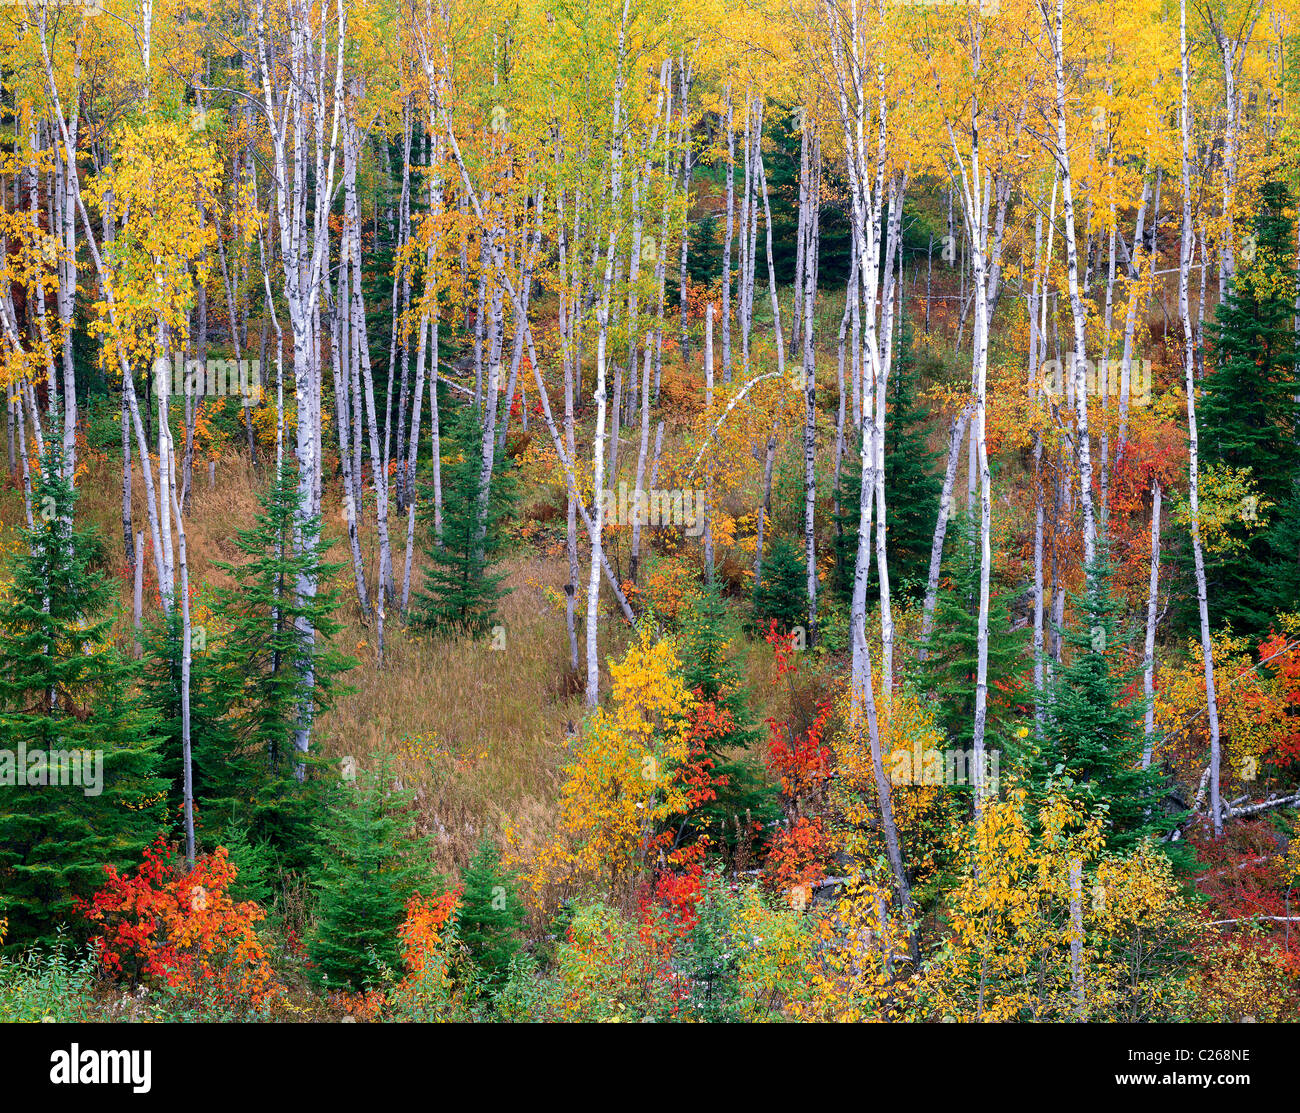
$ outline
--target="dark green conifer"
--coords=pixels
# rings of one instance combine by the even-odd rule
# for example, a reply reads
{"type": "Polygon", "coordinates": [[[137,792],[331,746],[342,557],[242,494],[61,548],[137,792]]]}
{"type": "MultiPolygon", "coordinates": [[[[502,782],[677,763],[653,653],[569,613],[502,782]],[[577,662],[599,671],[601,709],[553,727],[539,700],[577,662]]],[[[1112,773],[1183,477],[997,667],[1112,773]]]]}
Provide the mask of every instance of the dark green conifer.
{"type": "Polygon", "coordinates": [[[501,868],[499,851],[492,842],[484,840],[461,876],[463,887],[457,919],[459,939],[467,948],[473,962],[489,986],[496,988],[504,986],[509,976],[511,960],[518,954],[525,912],[512,875],[501,868]]]}
{"type": "Polygon", "coordinates": [[[765,629],[770,621],[775,620],[780,631],[787,633],[806,625],[808,610],[806,567],[801,550],[790,539],[782,537],[773,542],[765,555],[762,567],[762,580],[754,589],[753,605],[756,622],[765,629]]]}
{"type": "Polygon", "coordinates": [[[1099,558],[1085,592],[1073,598],[1079,620],[1063,633],[1066,655],[1048,687],[1041,741],[1031,729],[1021,762],[1033,792],[1041,798],[1053,789],[1086,800],[1089,811],[1101,805],[1108,811],[1107,845],[1115,851],[1129,850],[1143,837],[1164,835],[1177,819],[1161,809],[1166,777],[1157,765],[1142,769],[1145,708],[1140,693],[1140,665],[1127,665],[1119,623],[1124,603],[1112,595],[1108,583],[1110,568],[1105,558],[1099,558]]]}
{"type": "Polygon", "coordinates": [[[310,548],[298,542],[296,477],[286,466],[261,498],[261,512],[252,527],[237,532],[233,543],[248,558],[238,564],[217,562],[236,579],[236,587],[216,589],[214,607],[225,629],[218,654],[219,685],[228,701],[229,746],[223,772],[211,767],[206,771],[221,814],[246,822],[253,840],[268,840],[288,867],[303,868],[311,864],[311,790],[298,782],[296,769],[302,760],[292,745],[304,703],[303,672],[308,663],[312,671],[311,718],[333,705],[338,674],[354,664],[329,643],[340,627],[334,616],[339,605],[338,592],[327,585],[342,564],[325,560],[329,545],[320,540],[320,517],[308,518],[302,533],[316,544],[310,548]],[[299,590],[304,582],[316,586],[313,595],[299,590]]]}
{"type": "Polygon", "coordinates": [[[374,773],[360,774],[354,782],[338,781],[328,788],[324,819],[318,824],[318,866],[312,883],[319,897],[309,951],[317,979],[357,990],[381,980],[384,968],[401,976],[403,957],[398,929],[405,917],[409,898],[430,878],[427,848],[414,832],[411,794],[397,789],[386,768],[374,773]]]}
{"type": "Polygon", "coordinates": [[[735,844],[736,820],[746,816],[765,825],[777,817],[775,790],[764,783],[761,758],[756,749],[764,734],[752,724],[749,692],[742,675],[740,665],[732,651],[738,632],[717,584],[707,585],[692,605],[683,625],[682,666],[684,684],[702,701],[713,703],[734,724],[727,733],[706,740],[705,753],[713,762],[710,772],[715,781],[717,799],[702,806],[690,823],[696,833],[709,832],[716,846],[735,844]]]}
{"type": "Polygon", "coordinates": [[[15,947],[54,939],[59,924],[75,924],[74,904],[104,882],[104,866],[130,867],[162,827],[166,784],[158,775],[157,720],[139,694],[140,668],[113,643],[112,586],[104,574],[90,570],[89,561],[99,545],[91,534],[74,526],[77,491],[62,477],[63,457],[59,438],[50,437],[32,493],[36,528],[22,531],[22,543],[10,562],[11,581],[0,597],[0,849],[0,915],[9,919],[8,944],[15,947]],[[82,783],[64,783],[57,767],[82,783]],[[77,755],[60,762],[54,754],[77,755]]]}
{"type": "MultiPolygon", "coordinates": [[[[1228,624],[1238,633],[1263,634],[1276,613],[1300,607],[1300,560],[1295,543],[1300,534],[1300,442],[1300,413],[1295,316],[1295,231],[1289,212],[1291,202],[1285,184],[1273,178],[1263,184],[1248,238],[1227,298],[1217,309],[1214,322],[1206,327],[1211,346],[1197,407],[1201,466],[1250,470],[1260,509],[1244,506],[1229,536],[1239,544],[1204,553],[1212,627],[1228,624]]],[[[1174,621],[1185,630],[1195,629],[1198,619],[1190,546],[1185,546],[1176,563],[1188,589],[1179,595],[1174,621]]]]}
{"type": "Polygon", "coordinates": [[[481,426],[471,406],[452,409],[441,436],[441,476],[443,496],[441,545],[434,537],[432,490],[422,497],[422,512],[430,538],[423,587],[415,593],[411,606],[411,622],[416,628],[441,634],[458,632],[478,636],[488,632],[496,621],[496,602],[508,592],[500,586],[505,573],[493,570],[504,548],[503,526],[514,506],[515,486],[509,459],[499,450],[494,465],[485,521],[480,521],[481,426]]]}

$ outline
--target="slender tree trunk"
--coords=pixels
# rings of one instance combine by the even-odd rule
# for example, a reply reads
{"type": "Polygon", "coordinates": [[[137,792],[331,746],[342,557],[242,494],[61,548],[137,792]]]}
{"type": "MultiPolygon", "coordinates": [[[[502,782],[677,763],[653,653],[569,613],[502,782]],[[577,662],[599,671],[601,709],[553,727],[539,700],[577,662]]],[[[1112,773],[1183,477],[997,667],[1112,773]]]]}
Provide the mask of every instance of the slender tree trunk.
{"type": "MultiPolygon", "coordinates": [[[[852,229],[867,310],[862,362],[853,372],[863,376],[861,395],[864,409],[872,404],[871,385],[880,373],[881,353],[875,330],[875,305],[881,253],[885,164],[887,156],[887,104],[883,63],[876,68],[879,87],[870,94],[878,100],[879,109],[873,153],[868,135],[868,95],[859,61],[869,49],[853,8],[847,21],[840,9],[828,4],[824,10],[830,29],[831,58],[835,70],[839,113],[844,134],[849,185],[853,208],[852,229]],[[866,381],[869,368],[872,382],[866,381]]],[[[908,928],[912,960],[919,963],[919,947],[910,891],[892,806],[892,786],[884,771],[865,617],[867,572],[870,561],[870,532],[877,458],[866,433],[869,414],[861,414],[861,446],[862,480],[859,504],[859,531],[850,618],[853,651],[850,699],[850,727],[860,730],[864,710],[886,852],[898,891],[901,918],[908,928]]],[[[811,335],[811,322],[807,322],[805,336],[811,335]]],[[[804,311],[811,317],[811,304],[804,311]]]]}
{"type": "Polygon", "coordinates": [[[1084,936],[1082,910],[1082,864],[1080,859],[1075,858],[1070,860],[1069,871],[1070,899],[1069,904],[1071,926],[1070,937],[1070,961],[1072,986],[1076,1001],[1076,1019],[1080,1022],[1086,1021],[1086,1006],[1082,952],[1084,936]]]}
{"type": "Polygon", "coordinates": [[[728,86],[725,96],[725,130],[727,147],[725,209],[726,219],[720,278],[721,290],[721,333],[723,382],[730,382],[731,372],[731,322],[732,249],[734,230],[735,192],[734,188],[735,166],[735,132],[733,124],[733,90],[728,86]]]}
{"type": "Polygon", "coordinates": [[[1092,489],[1093,476],[1089,430],[1086,373],[1086,313],[1079,287],[1079,264],[1076,240],[1072,174],[1067,132],[1066,88],[1063,40],[1064,0],[1057,0],[1053,23],[1045,17],[1051,37],[1055,73],[1056,105],[1056,157],[1061,174],[1068,285],[1074,329],[1074,347],[1071,370],[1077,418],[1077,448],[1081,503],[1083,518],[1083,554],[1086,573],[1090,583],[1095,573],[1096,541],[1097,536],[1092,489]]]}
{"type": "Polygon", "coordinates": [[[135,638],[135,658],[140,659],[143,655],[143,649],[141,636],[142,624],[143,581],[145,555],[143,546],[144,535],[142,531],[136,534],[136,557],[134,565],[133,604],[133,626],[135,638]]]}
{"type": "MultiPolygon", "coordinates": [[[[644,365],[641,384],[641,436],[636,473],[631,552],[629,566],[629,577],[634,584],[638,582],[640,541],[643,518],[647,518],[650,493],[642,490],[649,439],[650,409],[650,374],[652,354],[652,335],[646,334],[644,365]]],[[[656,445],[656,457],[659,450],[656,445]]]]}
{"type": "Polygon", "coordinates": [[[966,424],[970,419],[971,407],[967,406],[948,426],[948,466],[944,470],[944,485],[939,494],[939,515],[935,522],[935,536],[930,546],[930,573],[926,581],[926,599],[922,606],[920,625],[920,647],[917,654],[918,662],[926,659],[931,632],[935,623],[935,607],[939,594],[939,573],[944,561],[944,539],[948,534],[948,521],[953,502],[953,490],[957,480],[957,465],[961,457],[962,442],[966,435],[966,424]]]}
{"type": "Polygon", "coordinates": [[[1210,801],[1214,836],[1219,839],[1224,831],[1220,795],[1220,736],[1204,562],[1200,530],[1198,437],[1195,405],[1195,342],[1190,313],[1189,282],[1193,243],[1190,170],[1189,54],[1186,31],[1186,0],[1180,0],[1180,70],[1181,88],[1180,115],[1183,212],[1179,276],[1179,307],[1184,333],[1184,364],[1189,442],[1189,505],[1191,513],[1191,532],[1211,743],[1210,766],[1210,801]]]}
{"type": "Polygon", "coordinates": [[[1145,306],[1147,299],[1141,290],[1145,281],[1141,276],[1142,251],[1145,245],[1144,234],[1144,221],[1151,192],[1151,188],[1144,171],[1143,190],[1136,216],[1128,306],[1126,313],[1123,347],[1120,372],[1118,418],[1118,440],[1114,466],[1118,468],[1127,443],[1129,410],[1131,398],[1131,372],[1134,336],[1138,313],[1139,304],[1145,306]]]}
{"type": "Polygon", "coordinates": [[[172,510],[176,520],[180,581],[182,630],[181,658],[180,701],[182,736],[182,782],[187,864],[193,868],[195,857],[194,794],[192,760],[191,687],[192,661],[192,632],[186,539],[186,532],[174,485],[170,491],[172,510]]]}
{"type": "Polygon", "coordinates": [[[806,182],[804,196],[808,214],[805,220],[807,242],[804,254],[804,271],[801,277],[802,287],[804,337],[801,375],[804,397],[804,539],[808,604],[807,644],[815,644],[817,634],[817,572],[815,526],[816,492],[816,419],[814,334],[815,268],[819,236],[817,213],[820,182],[820,141],[815,131],[806,147],[810,157],[803,171],[806,182]]]}
{"type": "Polygon", "coordinates": [[[895,261],[900,255],[901,208],[907,180],[905,173],[898,182],[891,181],[888,192],[889,206],[885,270],[885,285],[882,297],[882,321],[879,335],[883,341],[879,375],[877,379],[873,433],[876,457],[876,552],[880,602],[882,699],[887,712],[892,708],[894,627],[886,541],[887,527],[887,505],[885,483],[885,448],[887,390],[892,361],[896,292],[902,281],[895,282],[895,261]]]}
{"type": "MultiPolygon", "coordinates": [[[[710,302],[706,309],[705,324],[704,361],[706,398],[705,403],[706,427],[711,428],[713,419],[714,372],[713,323],[714,305],[710,302]]],[[[712,466],[709,462],[704,509],[705,519],[702,540],[705,582],[711,585],[714,580],[714,547],[711,527],[713,491],[712,466]]]]}
{"type": "Polygon", "coordinates": [[[356,490],[353,480],[353,454],[351,448],[350,367],[345,364],[350,342],[343,316],[343,305],[351,300],[347,280],[341,276],[347,264],[345,247],[338,293],[330,310],[331,333],[332,373],[335,395],[337,433],[342,473],[343,509],[353,567],[355,588],[363,622],[369,623],[371,611],[359,538],[358,523],[361,508],[356,499],[356,490]]]}
{"type": "Polygon", "coordinates": [[[134,568],[137,558],[133,541],[135,535],[132,516],[132,477],[129,409],[123,400],[121,420],[121,442],[123,462],[122,481],[122,524],[125,560],[127,568],[134,568]]]}
{"type": "Polygon", "coordinates": [[[593,457],[593,490],[596,495],[595,511],[590,525],[591,561],[586,607],[587,659],[586,705],[593,709],[598,702],[599,686],[598,634],[600,570],[603,557],[604,497],[604,456],[607,418],[606,409],[606,360],[614,267],[618,236],[616,217],[621,197],[622,171],[622,100],[625,78],[627,20],[630,0],[624,0],[617,55],[613,109],[609,199],[611,219],[605,262],[603,289],[597,315],[596,381],[594,395],[596,406],[593,457]]]}
{"type": "Polygon", "coordinates": [[[1152,759],[1155,736],[1154,697],[1155,647],[1160,557],[1160,530],[1162,489],[1158,478],[1153,478],[1151,486],[1152,497],[1151,549],[1144,659],[1143,686],[1145,703],[1145,737],[1142,760],[1142,769],[1148,768],[1152,759]]]}

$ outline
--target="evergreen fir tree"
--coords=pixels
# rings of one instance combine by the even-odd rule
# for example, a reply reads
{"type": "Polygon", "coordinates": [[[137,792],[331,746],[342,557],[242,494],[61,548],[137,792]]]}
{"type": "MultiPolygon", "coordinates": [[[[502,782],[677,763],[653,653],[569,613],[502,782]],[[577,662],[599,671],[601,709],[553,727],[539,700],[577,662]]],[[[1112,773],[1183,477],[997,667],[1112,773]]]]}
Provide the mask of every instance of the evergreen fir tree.
{"type": "Polygon", "coordinates": [[[501,868],[499,851],[492,842],[484,840],[462,874],[463,889],[457,919],[459,939],[467,948],[475,965],[490,987],[497,989],[504,986],[509,976],[511,960],[518,954],[520,937],[525,917],[524,907],[515,887],[514,878],[501,868]]]}
{"type": "Polygon", "coordinates": [[[761,762],[754,749],[763,736],[750,719],[750,694],[731,650],[736,634],[727,606],[716,583],[707,586],[694,603],[684,623],[682,662],[683,683],[701,700],[712,702],[718,709],[728,711],[733,727],[726,735],[708,739],[705,753],[713,762],[711,773],[715,780],[727,782],[716,786],[717,799],[702,806],[693,822],[696,832],[709,831],[717,845],[735,843],[735,819],[748,813],[751,819],[767,824],[777,818],[775,789],[763,783],[761,762]]]}
{"type": "Polygon", "coordinates": [[[12,948],[54,939],[58,925],[73,922],[74,902],[103,883],[103,866],[131,867],[161,828],[166,785],[158,775],[156,720],[138,693],[139,667],[116,648],[111,634],[113,588],[104,574],[89,570],[89,559],[97,547],[92,535],[73,526],[77,492],[62,478],[63,452],[58,437],[50,437],[34,487],[35,529],[22,531],[25,544],[10,561],[12,581],[0,596],[0,783],[0,915],[9,919],[8,942],[12,948]],[[55,756],[78,751],[103,756],[65,768],[81,774],[81,785],[56,783],[55,756]],[[38,752],[46,759],[39,768],[34,760],[38,752]]]}
{"type": "Polygon", "coordinates": [[[233,823],[226,826],[220,842],[227,850],[230,862],[236,867],[237,874],[229,889],[230,898],[237,903],[251,900],[266,909],[273,896],[271,877],[274,866],[274,852],[268,843],[261,841],[255,842],[249,838],[247,827],[240,823],[233,823]]]}
{"type": "Polygon", "coordinates": [[[772,217],[774,267],[779,286],[788,286],[794,282],[797,252],[798,207],[801,136],[796,119],[788,113],[773,113],[765,128],[771,143],[771,150],[764,153],[764,168],[772,217]]]}
{"type": "MultiPolygon", "coordinates": [[[[942,479],[936,465],[941,454],[930,450],[927,435],[931,414],[919,399],[921,387],[919,367],[912,346],[911,321],[901,315],[888,387],[884,462],[887,515],[887,551],[892,594],[919,598],[923,595],[942,479]]],[[[840,474],[838,515],[833,512],[835,565],[832,575],[832,588],[845,602],[851,598],[857,552],[860,515],[861,466],[860,439],[846,433],[846,448],[840,474]]]]}
{"type": "Polygon", "coordinates": [[[808,609],[807,585],[804,559],[801,551],[790,539],[782,537],[773,542],[764,557],[762,568],[762,580],[754,589],[753,604],[755,619],[762,628],[770,621],[776,620],[778,629],[787,633],[806,624],[808,609]]]}
{"type": "Polygon", "coordinates": [[[1091,586],[1073,599],[1080,618],[1075,626],[1062,632],[1068,656],[1056,670],[1048,689],[1041,743],[1030,732],[1021,763],[1032,791],[1040,798],[1053,789],[1088,800],[1089,810],[1103,805],[1109,813],[1107,845],[1116,852],[1131,849],[1141,838],[1163,834],[1178,818],[1160,812],[1165,777],[1157,765],[1142,769],[1144,707],[1141,698],[1130,694],[1140,683],[1140,666],[1126,666],[1118,624],[1124,603],[1111,594],[1108,582],[1110,567],[1104,556],[1094,566],[1091,586]]]}
{"type": "Polygon", "coordinates": [[[716,217],[710,214],[691,224],[688,233],[688,255],[687,264],[688,278],[692,283],[706,285],[716,280],[720,271],[721,241],[718,234],[716,217]]]}
{"type": "MultiPolygon", "coordinates": [[[[1217,308],[1215,321],[1207,328],[1212,347],[1198,404],[1200,450],[1203,467],[1249,468],[1261,501],[1273,504],[1266,527],[1249,530],[1244,519],[1233,534],[1246,547],[1205,554],[1212,626],[1229,624],[1238,632],[1263,634],[1276,611],[1300,607],[1300,572],[1294,540],[1300,529],[1300,503],[1296,483],[1300,476],[1300,410],[1295,326],[1295,234],[1288,212],[1291,203],[1284,183],[1274,178],[1263,184],[1252,226],[1253,258],[1243,257],[1227,299],[1217,308]]],[[[1198,620],[1194,590],[1185,591],[1176,621],[1185,629],[1193,629],[1198,620]]],[[[1191,549],[1182,554],[1179,571],[1191,581],[1191,549]]]]}
{"type": "Polygon", "coordinates": [[[359,776],[354,784],[341,782],[331,787],[324,821],[318,825],[318,867],[312,884],[320,896],[308,951],[320,980],[360,989],[381,979],[383,969],[402,971],[402,952],[398,929],[406,914],[407,901],[429,875],[427,849],[412,831],[411,794],[395,788],[385,768],[376,773],[359,776]]]}
{"type": "MultiPolygon", "coordinates": [[[[924,688],[932,694],[936,723],[943,729],[951,747],[968,751],[973,747],[975,690],[978,667],[978,630],[980,559],[975,522],[964,512],[954,518],[946,536],[943,585],[937,597],[933,627],[927,646],[926,660],[918,667],[924,688]]],[[[1015,751],[1011,726],[1025,656],[1026,632],[1013,630],[1006,601],[990,591],[987,668],[988,695],[985,730],[985,750],[999,750],[1002,762],[1015,751]]]]}
{"type": "Polygon", "coordinates": [[[1272,616],[1300,610],[1300,482],[1293,485],[1287,500],[1271,512],[1272,520],[1254,548],[1260,555],[1250,562],[1254,573],[1255,609],[1260,620],[1259,631],[1268,626],[1272,616]]]}
{"type": "Polygon", "coordinates": [[[223,814],[246,821],[253,839],[270,841],[289,868],[303,868],[311,864],[311,790],[296,782],[295,767],[300,758],[292,746],[301,700],[300,666],[310,660],[313,672],[313,716],[332,705],[337,675],[355,663],[335,650],[328,640],[341,628],[333,616],[339,605],[338,592],[326,585],[342,564],[325,561],[329,545],[320,541],[320,518],[308,519],[304,533],[318,541],[311,553],[295,545],[296,476],[285,466],[261,499],[262,511],[253,527],[237,532],[234,543],[249,559],[240,564],[216,563],[236,579],[237,587],[217,590],[215,608],[227,627],[215,666],[222,674],[213,683],[229,701],[229,743],[223,776],[208,767],[211,788],[223,814]],[[315,583],[316,593],[310,598],[297,594],[299,580],[315,583]],[[316,633],[310,643],[297,622],[305,618],[316,633]]]}
{"type": "Polygon", "coordinates": [[[913,334],[910,319],[900,312],[900,330],[895,340],[893,363],[889,380],[884,462],[887,515],[887,549],[892,591],[919,599],[924,592],[934,528],[943,479],[938,463],[942,454],[930,450],[926,431],[932,426],[930,411],[920,399],[921,385],[917,357],[911,346],[913,334]]]}
{"type": "MultiPolygon", "coordinates": [[[[802,135],[797,118],[791,113],[771,113],[765,126],[764,165],[772,217],[774,267],[779,286],[794,283],[797,254],[797,234],[799,215],[799,184],[802,135]]],[[[843,291],[849,275],[852,253],[850,213],[848,204],[823,200],[819,217],[820,244],[817,276],[819,286],[843,291]]],[[[823,168],[824,197],[847,197],[847,191],[842,170],[828,162],[823,168]]],[[[760,281],[766,283],[764,258],[760,256],[760,281]]],[[[760,252],[765,232],[760,228],[760,252]]],[[[790,340],[788,322],[786,340],[790,340]]]]}
{"type": "Polygon", "coordinates": [[[478,636],[490,630],[496,619],[496,602],[508,592],[499,587],[505,573],[492,570],[503,549],[503,525],[515,503],[515,487],[510,465],[503,452],[497,454],[489,496],[485,536],[481,537],[478,511],[481,458],[481,427],[472,407],[462,406],[452,411],[441,438],[443,507],[441,547],[433,540],[432,491],[422,499],[423,512],[432,543],[425,550],[428,559],[423,588],[417,591],[411,605],[411,623],[418,628],[439,633],[460,632],[478,636]]]}

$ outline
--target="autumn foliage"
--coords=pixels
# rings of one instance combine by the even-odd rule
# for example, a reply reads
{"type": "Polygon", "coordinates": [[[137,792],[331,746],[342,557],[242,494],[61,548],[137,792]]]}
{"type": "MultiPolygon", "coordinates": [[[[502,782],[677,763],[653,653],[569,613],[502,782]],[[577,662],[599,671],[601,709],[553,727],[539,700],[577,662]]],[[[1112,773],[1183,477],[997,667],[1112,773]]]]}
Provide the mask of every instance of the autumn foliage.
{"type": "Polygon", "coordinates": [[[106,883],[79,909],[93,931],[91,943],[105,971],[132,984],[154,986],[185,995],[203,996],[233,1007],[245,1002],[259,1010],[267,1008],[283,991],[274,974],[266,950],[256,930],[266,914],[255,902],[233,902],[228,891],[238,872],[222,846],[187,868],[161,836],[144,853],[144,862],[134,870],[121,873],[111,866],[105,866],[106,883]]]}

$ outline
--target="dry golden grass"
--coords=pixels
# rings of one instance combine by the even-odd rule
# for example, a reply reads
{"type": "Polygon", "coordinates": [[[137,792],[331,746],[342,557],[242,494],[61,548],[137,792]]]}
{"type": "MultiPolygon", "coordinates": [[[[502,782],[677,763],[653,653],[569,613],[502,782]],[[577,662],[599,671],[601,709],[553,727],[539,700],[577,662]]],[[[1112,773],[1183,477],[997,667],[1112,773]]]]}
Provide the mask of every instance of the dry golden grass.
{"type": "MultiPolygon", "coordinates": [[[[539,844],[555,826],[554,804],[573,729],[582,718],[581,685],[571,671],[563,611],[547,600],[547,587],[558,593],[566,576],[566,564],[522,548],[507,560],[504,585],[512,590],[499,602],[498,619],[505,632],[505,649],[492,650],[492,639],[428,638],[407,630],[389,604],[384,668],[375,668],[375,628],[362,621],[336,492],[326,491],[324,537],[333,543],[329,558],[344,563],[332,581],[341,601],[335,646],[358,663],[341,678],[347,689],[317,722],[313,743],[330,760],[353,755],[364,770],[386,760],[405,786],[416,792],[422,827],[431,835],[440,867],[448,870],[466,862],[482,837],[495,838],[505,818],[539,844]]],[[[195,589],[234,582],[215,562],[240,562],[234,534],[253,525],[265,477],[234,454],[218,461],[215,484],[209,488],[207,463],[196,461],[192,505],[185,518],[191,582],[195,589]]],[[[124,649],[131,646],[132,585],[122,545],[120,464],[102,455],[83,451],[80,461],[78,523],[99,533],[119,591],[118,638],[124,649]]],[[[136,529],[144,531],[147,560],[146,616],[158,607],[142,477],[137,463],[133,477],[133,516],[136,529]]],[[[0,527],[11,543],[23,517],[21,489],[0,489],[0,527]]],[[[624,644],[623,622],[612,614],[602,619],[602,660],[624,644]]],[[[373,600],[377,554],[372,521],[363,531],[362,546],[373,600]]],[[[394,561],[400,578],[404,555],[405,519],[394,516],[394,561]]],[[[423,555],[418,534],[413,587],[421,582],[423,555]]]]}
{"type": "MultiPolygon", "coordinates": [[[[505,561],[507,594],[499,604],[498,619],[505,632],[505,648],[492,649],[493,639],[429,638],[407,629],[390,603],[383,669],[375,667],[375,625],[362,620],[335,483],[326,484],[323,535],[331,543],[330,558],[342,564],[333,581],[341,602],[335,646],[358,663],[340,678],[346,689],[316,723],[313,740],[318,753],[333,761],[352,755],[364,770],[385,762],[416,795],[421,826],[431,837],[441,869],[464,865],[482,838],[496,839],[508,820],[525,855],[554,838],[559,789],[583,715],[583,676],[572,671],[561,599],[568,566],[564,558],[522,546],[505,561]]],[[[235,451],[218,460],[212,487],[206,460],[196,460],[191,505],[185,519],[192,588],[234,585],[216,562],[240,562],[234,534],[253,525],[266,476],[235,451]]],[[[98,531],[119,590],[118,638],[124,649],[131,646],[132,583],[122,548],[120,462],[83,446],[79,461],[79,524],[98,531]]],[[[146,558],[145,616],[159,607],[142,477],[138,461],[133,472],[133,522],[144,535],[146,558]]],[[[602,669],[623,653],[631,633],[605,587],[600,638],[602,669]]],[[[759,715],[770,712],[774,696],[770,651],[760,643],[746,657],[759,715]]],[[[372,600],[378,563],[372,505],[368,500],[361,541],[372,600]]],[[[0,490],[0,524],[8,533],[22,518],[21,489],[0,490]]],[[[620,572],[627,567],[628,530],[611,530],[609,555],[620,572]]],[[[405,515],[392,517],[395,571],[400,583],[404,556],[405,515]]],[[[634,479],[635,444],[620,454],[619,478],[634,479]]],[[[422,580],[423,539],[417,530],[414,588],[422,580]]],[[[664,456],[686,455],[675,430],[664,456]]],[[[578,619],[580,651],[586,652],[581,612],[578,619]]]]}
{"type": "MultiPolygon", "coordinates": [[[[504,586],[512,589],[498,604],[498,622],[504,629],[504,649],[492,649],[493,639],[431,638],[407,629],[389,604],[383,669],[376,668],[374,621],[363,622],[336,491],[325,493],[323,537],[332,544],[329,557],[343,564],[332,581],[341,603],[337,616],[342,625],[333,644],[358,663],[340,679],[347,689],[317,721],[313,745],[331,761],[352,755],[364,770],[387,762],[405,787],[416,792],[421,826],[431,836],[439,866],[447,870],[466,862],[482,837],[495,838],[505,819],[540,842],[554,826],[554,807],[572,728],[582,720],[581,688],[570,667],[563,611],[547,599],[559,592],[566,577],[566,564],[522,548],[506,560],[504,586]]],[[[215,486],[209,490],[206,465],[196,468],[192,509],[186,519],[192,583],[200,585],[232,582],[213,561],[239,561],[233,534],[253,524],[263,478],[237,456],[219,461],[215,486]]],[[[95,463],[85,517],[107,536],[116,563],[121,563],[120,494],[104,498],[99,491],[120,492],[120,478],[105,464],[95,463]]],[[[368,518],[360,534],[370,596],[374,600],[378,557],[373,520],[368,518]]],[[[624,643],[623,623],[611,614],[602,620],[602,660],[624,643]]],[[[399,579],[404,560],[405,518],[393,514],[394,562],[399,579]]],[[[423,539],[417,530],[413,590],[422,582],[423,539]]],[[[129,615],[130,585],[123,576],[123,602],[129,615]]],[[[137,522],[145,522],[142,496],[138,497],[137,522]]]]}
{"type": "MultiPolygon", "coordinates": [[[[337,644],[361,662],[342,679],[353,689],[318,721],[317,744],[328,757],[355,756],[362,768],[373,767],[386,757],[406,788],[415,789],[423,823],[433,838],[442,865],[465,862],[482,837],[495,838],[505,820],[541,839],[554,827],[553,807],[568,752],[569,730],[582,719],[581,692],[573,685],[563,613],[547,602],[542,584],[559,585],[565,572],[561,564],[521,552],[508,561],[504,585],[513,589],[498,605],[498,621],[504,632],[504,649],[492,649],[494,639],[430,638],[391,623],[387,630],[384,668],[374,668],[374,627],[362,625],[354,593],[349,596],[337,644]]],[[[618,640],[612,618],[601,635],[618,640]]]]}

